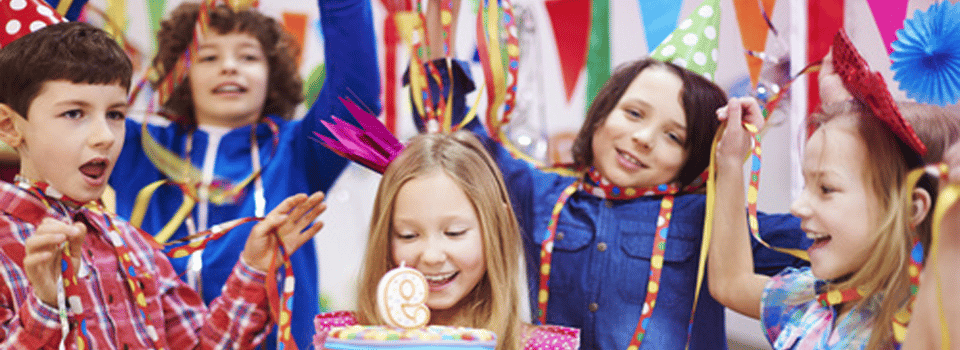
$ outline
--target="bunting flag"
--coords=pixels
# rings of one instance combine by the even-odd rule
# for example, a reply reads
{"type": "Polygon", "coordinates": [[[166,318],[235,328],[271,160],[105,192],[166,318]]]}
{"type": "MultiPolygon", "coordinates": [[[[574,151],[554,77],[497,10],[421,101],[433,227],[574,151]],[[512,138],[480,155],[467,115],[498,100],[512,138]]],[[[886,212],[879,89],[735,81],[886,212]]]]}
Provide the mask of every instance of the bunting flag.
{"type": "Polygon", "coordinates": [[[105,12],[105,16],[112,25],[108,25],[103,29],[116,38],[124,36],[127,31],[129,20],[127,14],[127,9],[126,0],[108,0],[105,12]]]}
{"type": "Polygon", "coordinates": [[[58,12],[62,16],[69,21],[76,21],[80,16],[83,8],[88,1],[86,0],[46,0],[46,2],[58,12]]]}
{"type": "MultiPolygon", "coordinates": [[[[152,0],[147,2],[148,17],[149,17],[148,25],[151,33],[155,33],[159,32],[160,26],[166,5],[165,0],[152,0]]],[[[151,51],[155,52],[157,48],[156,37],[155,35],[149,35],[153,50],[151,51]]]]}
{"type": "Polygon", "coordinates": [[[679,17],[682,1],[644,0],[639,0],[641,17],[644,28],[648,48],[648,52],[653,52],[657,44],[664,40],[674,29],[677,23],[676,22],[679,17]]]}
{"type": "Polygon", "coordinates": [[[293,36],[297,44],[301,49],[296,57],[298,67],[302,62],[302,49],[304,46],[308,17],[306,14],[297,12],[283,12],[281,16],[283,25],[287,32],[293,36]]]}
{"type": "MultiPolygon", "coordinates": [[[[560,62],[567,103],[571,100],[580,74],[583,69],[587,59],[588,45],[588,29],[590,25],[590,2],[583,0],[554,0],[543,3],[550,17],[560,62]]],[[[672,30],[672,23],[669,30],[672,30]]]]}
{"type": "Polygon", "coordinates": [[[897,39],[896,34],[897,30],[903,28],[903,23],[907,13],[907,5],[908,1],[904,0],[891,1],[887,0],[867,0],[888,55],[893,52],[892,43],[897,39]]]}
{"type": "Polygon", "coordinates": [[[610,10],[609,0],[592,0],[591,15],[591,30],[589,42],[589,51],[587,61],[587,76],[586,101],[585,106],[589,106],[603,85],[609,78],[611,74],[611,66],[610,57],[611,53],[610,38],[609,10],[610,10]]]}
{"type": "MultiPolygon", "coordinates": [[[[807,62],[814,62],[820,61],[825,56],[833,42],[834,34],[843,27],[844,19],[844,0],[810,0],[808,5],[807,50],[807,62]]],[[[820,101],[816,74],[811,74],[808,78],[808,115],[818,108],[820,101]]],[[[807,131],[812,132],[812,129],[807,131]]]]}
{"type": "Polygon", "coordinates": [[[734,0],[735,11],[739,25],[742,42],[745,50],[745,54],[751,79],[752,87],[756,88],[759,76],[763,64],[763,60],[746,52],[761,52],[765,51],[769,28],[768,24],[764,16],[772,16],[776,0],[734,0]]]}

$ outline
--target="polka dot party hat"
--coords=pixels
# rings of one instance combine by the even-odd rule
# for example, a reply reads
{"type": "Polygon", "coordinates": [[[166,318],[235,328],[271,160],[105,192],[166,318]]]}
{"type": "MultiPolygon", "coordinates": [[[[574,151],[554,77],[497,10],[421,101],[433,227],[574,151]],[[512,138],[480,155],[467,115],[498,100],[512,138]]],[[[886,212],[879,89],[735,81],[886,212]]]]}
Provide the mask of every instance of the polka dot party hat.
{"type": "Polygon", "coordinates": [[[0,49],[19,38],[49,25],[63,22],[67,22],[60,15],[43,0],[0,0],[0,49]]]}
{"type": "Polygon", "coordinates": [[[718,38],[720,19],[720,0],[704,0],[690,16],[682,21],[678,26],[653,52],[650,56],[655,59],[666,62],[670,62],[702,75],[708,79],[713,81],[717,69],[718,53],[718,38]]]}

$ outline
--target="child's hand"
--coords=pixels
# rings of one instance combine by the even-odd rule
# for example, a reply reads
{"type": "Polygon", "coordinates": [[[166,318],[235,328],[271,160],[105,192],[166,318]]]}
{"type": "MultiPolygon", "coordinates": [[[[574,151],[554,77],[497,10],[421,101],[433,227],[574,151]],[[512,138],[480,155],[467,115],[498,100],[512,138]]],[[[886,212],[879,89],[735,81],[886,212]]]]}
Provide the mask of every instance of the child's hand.
{"type": "Polygon", "coordinates": [[[61,273],[61,254],[65,245],[69,246],[71,258],[74,266],[79,266],[80,262],[81,247],[86,235],[86,227],[81,223],[68,224],[51,218],[45,218],[36,228],[35,232],[25,240],[24,271],[29,282],[32,286],[36,297],[45,304],[52,306],[57,305],[57,281],[61,273]]]}
{"type": "Polygon", "coordinates": [[[752,140],[743,123],[753,124],[759,130],[763,128],[764,120],[757,100],[750,97],[742,97],[740,98],[731,98],[727,105],[717,110],[718,119],[722,122],[727,122],[717,148],[718,165],[725,165],[741,167],[744,159],[752,147],[752,140]]]}
{"type": "Polygon", "coordinates": [[[845,101],[854,99],[844,85],[842,79],[834,69],[831,49],[823,59],[818,76],[818,86],[821,103],[826,104],[845,101]]]}
{"type": "Polygon", "coordinates": [[[327,208],[323,202],[324,196],[323,192],[316,192],[308,198],[305,194],[297,194],[289,197],[269,213],[264,220],[255,225],[251,231],[245,246],[242,257],[247,264],[260,271],[267,272],[271,269],[270,263],[275,253],[279,254],[276,236],[280,237],[287,254],[291,254],[307,241],[311,239],[323,226],[322,222],[312,223],[327,208]]]}

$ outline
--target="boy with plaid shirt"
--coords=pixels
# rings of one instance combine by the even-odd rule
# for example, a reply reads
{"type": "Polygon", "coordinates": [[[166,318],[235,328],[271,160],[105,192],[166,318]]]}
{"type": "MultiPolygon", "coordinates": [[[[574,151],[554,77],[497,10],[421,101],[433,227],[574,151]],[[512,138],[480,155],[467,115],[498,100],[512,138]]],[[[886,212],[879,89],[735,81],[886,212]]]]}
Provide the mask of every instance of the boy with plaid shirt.
{"type": "Polygon", "coordinates": [[[124,123],[132,70],[131,63],[119,46],[103,31],[83,23],[54,24],[9,42],[0,42],[0,138],[16,150],[22,164],[15,184],[0,182],[0,308],[0,349],[74,348],[115,349],[139,348],[170,349],[214,348],[251,348],[262,340],[270,320],[265,279],[278,249],[278,236],[289,254],[309,239],[323,226],[311,224],[325,208],[321,192],[308,197],[302,193],[288,198],[252,229],[240,259],[227,281],[222,295],[206,308],[197,292],[184,285],[153,240],[124,221],[104,211],[98,203],[124,141],[124,123]]]}

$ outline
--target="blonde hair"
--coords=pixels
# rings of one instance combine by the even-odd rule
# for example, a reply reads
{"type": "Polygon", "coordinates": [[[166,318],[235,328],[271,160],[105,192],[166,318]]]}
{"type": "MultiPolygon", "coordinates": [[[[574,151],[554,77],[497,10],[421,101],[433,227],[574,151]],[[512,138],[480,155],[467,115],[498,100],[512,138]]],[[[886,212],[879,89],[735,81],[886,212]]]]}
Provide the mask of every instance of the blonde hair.
{"type": "MultiPolygon", "coordinates": [[[[879,309],[871,320],[864,320],[873,323],[870,339],[865,349],[890,349],[894,343],[892,321],[894,314],[908,302],[910,294],[909,262],[914,236],[927,246],[930,240],[930,215],[926,215],[918,226],[911,225],[913,214],[912,198],[914,188],[904,182],[910,170],[925,163],[939,162],[942,158],[944,150],[955,140],[960,132],[959,116],[954,109],[911,103],[900,103],[898,107],[910,122],[921,141],[929,148],[927,153],[921,160],[864,106],[856,102],[844,102],[823,107],[825,112],[814,114],[811,121],[817,128],[829,121],[843,117],[855,118],[858,134],[869,148],[864,161],[863,181],[878,202],[878,221],[875,227],[875,242],[867,242],[877,254],[870,255],[861,267],[848,278],[832,284],[830,288],[839,290],[861,288],[867,295],[857,303],[867,303],[876,298],[881,298],[879,309]]],[[[936,180],[927,176],[918,186],[934,197],[936,192],[936,180]]]]}
{"type": "Polygon", "coordinates": [[[462,131],[451,134],[427,134],[414,137],[401,154],[388,166],[378,187],[358,293],[358,315],[362,324],[384,324],[378,315],[375,298],[378,281],[390,269],[394,268],[391,245],[395,199],[402,186],[412,179],[430,174],[439,169],[456,182],[470,200],[479,221],[486,267],[486,273],[470,293],[457,303],[459,308],[454,317],[454,325],[492,330],[498,335],[498,350],[520,349],[522,308],[528,307],[521,302],[521,297],[526,291],[525,283],[517,272],[521,270],[521,243],[519,229],[500,171],[479,141],[469,132],[462,131]]]}

